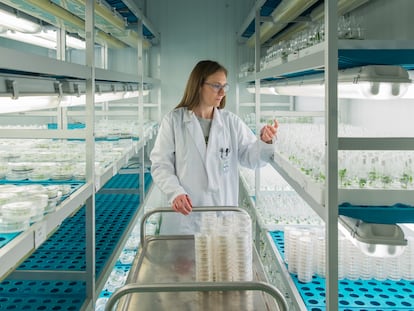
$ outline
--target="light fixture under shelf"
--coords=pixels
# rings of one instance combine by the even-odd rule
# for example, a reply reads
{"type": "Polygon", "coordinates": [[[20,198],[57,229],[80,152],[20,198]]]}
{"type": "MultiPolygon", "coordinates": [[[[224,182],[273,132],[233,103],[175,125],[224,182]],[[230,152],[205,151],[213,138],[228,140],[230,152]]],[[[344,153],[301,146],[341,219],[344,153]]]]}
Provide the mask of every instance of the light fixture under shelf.
{"type": "MultiPolygon", "coordinates": [[[[120,92],[95,94],[95,104],[100,103],[121,100],[130,99],[139,97],[139,91],[126,91],[124,92],[120,92]]],[[[86,101],[86,96],[87,95],[83,94],[78,96],[74,95],[69,95],[63,96],[60,105],[62,107],[69,107],[85,105],[86,101]]],[[[149,94],[149,90],[144,90],[143,95],[145,96],[149,94]]]]}
{"type": "Polygon", "coordinates": [[[344,216],[339,216],[338,228],[346,237],[350,239],[352,243],[366,255],[376,257],[397,257],[401,255],[407,246],[407,241],[405,238],[403,230],[396,224],[390,224],[368,223],[355,218],[344,216]]]}
{"type": "MultiPolygon", "coordinates": [[[[260,92],[261,94],[272,95],[278,95],[278,94],[273,86],[261,86],[260,88],[260,92]]],[[[255,86],[253,85],[254,86],[249,86],[247,87],[247,91],[252,94],[255,94],[256,92],[255,86]]]]}
{"type": "Polygon", "coordinates": [[[58,96],[50,96],[47,95],[43,96],[23,96],[16,99],[9,97],[0,97],[0,114],[11,113],[16,113],[21,112],[38,110],[53,109],[57,107],[59,103],[59,99],[58,96]]]}
{"type": "MultiPolygon", "coordinates": [[[[49,49],[56,50],[57,48],[57,35],[56,30],[48,30],[40,31],[36,33],[25,33],[11,30],[7,30],[7,31],[0,33],[0,37],[2,37],[13,40],[30,44],[42,47],[49,49]]],[[[83,40],[67,35],[66,36],[66,46],[70,48],[83,50],[86,48],[86,44],[83,40]]]]}
{"type": "Polygon", "coordinates": [[[0,10],[0,26],[4,29],[16,30],[17,31],[27,33],[33,33],[37,32],[41,30],[41,25],[33,22],[27,19],[19,17],[15,14],[8,12],[4,10],[0,10]]]}
{"type": "MultiPolygon", "coordinates": [[[[338,98],[382,99],[403,98],[409,87],[412,87],[412,82],[407,71],[402,66],[380,65],[370,65],[340,70],[338,73],[338,98]]],[[[325,84],[324,73],[318,74],[311,74],[299,77],[287,78],[273,83],[273,87],[278,95],[321,97],[325,96],[325,84]]]]}

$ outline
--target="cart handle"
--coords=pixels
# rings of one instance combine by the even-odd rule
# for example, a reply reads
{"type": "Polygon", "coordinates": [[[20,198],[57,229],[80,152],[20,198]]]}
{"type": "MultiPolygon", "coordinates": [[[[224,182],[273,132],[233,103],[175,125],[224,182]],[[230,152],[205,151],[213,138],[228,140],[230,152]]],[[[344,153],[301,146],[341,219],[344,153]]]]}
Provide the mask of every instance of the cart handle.
{"type": "MultiPolygon", "coordinates": [[[[154,214],[163,212],[176,213],[173,209],[168,207],[163,207],[165,208],[157,208],[150,211],[149,211],[143,215],[143,217],[141,221],[140,234],[140,238],[142,247],[145,247],[146,243],[145,235],[146,229],[146,222],[149,217],[154,214]]],[[[250,217],[248,213],[244,210],[238,207],[232,206],[225,206],[215,207],[211,206],[213,207],[193,207],[192,213],[193,212],[202,212],[225,211],[233,211],[243,213],[250,217]]]]}
{"type": "Polygon", "coordinates": [[[142,293],[159,292],[190,292],[199,291],[203,292],[214,291],[229,291],[252,290],[265,292],[271,295],[277,303],[280,311],[288,311],[288,304],[283,294],[275,287],[270,284],[262,282],[254,282],[250,281],[248,282],[218,282],[186,283],[180,283],[168,284],[164,283],[158,284],[145,284],[143,285],[135,283],[128,284],[115,291],[108,300],[105,306],[105,311],[112,311],[117,301],[124,296],[128,294],[142,292],[142,293]]]}

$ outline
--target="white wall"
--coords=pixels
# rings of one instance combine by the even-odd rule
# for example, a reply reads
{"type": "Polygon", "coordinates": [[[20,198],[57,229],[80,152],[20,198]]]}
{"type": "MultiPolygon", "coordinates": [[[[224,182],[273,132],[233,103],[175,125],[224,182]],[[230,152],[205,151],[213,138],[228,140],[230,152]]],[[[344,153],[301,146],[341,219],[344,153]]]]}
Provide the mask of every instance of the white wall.
{"type": "Polygon", "coordinates": [[[350,120],[353,125],[366,127],[369,131],[389,136],[401,136],[414,137],[414,124],[413,120],[414,112],[414,100],[403,99],[405,100],[382,100],[378,101],[370,100],[354,100],[349,105],[349,114],[350,120]]]}
{"type": "Polygon", "coordinates": [[[216,60],[225,66],[229,72],[228,81],[231,86],[227,99],[227,109],[235,110],[235,87],[238,70],[236,58],[237,52],[236,33],[244,20],[253,4],[252,0],[155,0],[147,1],[147,16],[161,33],[160,53],[161,63],[160,73],[162,82],[162,113],[165,113],[177,105],[183,93],[189,74],[193,67],[199,60],[206,59],[216,60]]]}

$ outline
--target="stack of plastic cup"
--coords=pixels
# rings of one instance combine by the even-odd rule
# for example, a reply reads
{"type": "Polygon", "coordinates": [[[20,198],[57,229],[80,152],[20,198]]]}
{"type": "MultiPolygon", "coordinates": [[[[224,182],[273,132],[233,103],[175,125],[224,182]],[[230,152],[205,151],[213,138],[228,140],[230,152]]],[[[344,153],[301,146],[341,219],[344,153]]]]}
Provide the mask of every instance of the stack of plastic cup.
{"type": "Polygon", "coordinates": [[[346,254],[346,244],[347,240],[345,236],[343,234],[339,233],[338,236],[338,279],[342,279],[345,278],[346,272],[345,264],[346,264],[345,256],[346,254]]]}
{"type": "Polygon", "coordinates": [[[395,281],[399,281],[400,280],[402,276],[401,269],[401,256],[397,256],[399,257],[395,257],[387,258],[386,267],[388,279],[395,281]]]}
{"type": "Polygon", "coordinates": [[[300,236],[298,243],[299,249],[299,256],[297,264],[297,268],[298,280],[303,283],[307,283],[312,281],[313,271],[313,244],[312,237],[308,235],[300,236]]]}
{"type": "MultiPolygon", "coordinates": [[[[318,268],[318,256],[320,255],[318,252],[319,242],[324,240],[324,238],[325,232],[323,228],[315,227],[313,227],[309,229],[309,234],[311,237],[314,251],[313,252],[313,271],[315,274],[318,268]]],[[[322,242],[321,248],[322,247],[321,251],[324,252],[324,242],[322,242]]]]}
{"type": "Polygon", "coordinates": [[[387,278],[386,260],[385,258],[375,257],[372,262],[373,266],[373,277],[377,280],[381,281],[385,281],[387,278]]]}
{"type": "Polygon", "coordinates": [[[326,252],[325,247],[326,249],[325,237],[323,236],[317,236],[316,241],[316,245],[315,250],[316,248],[315,257],[314,255],[316,262],[316,274],[321,277],[325,277],[326,275],[326,252]]]}
{"type": "Polygon", "coordinates": [[[372,262],[371,257],[368,256],[362,253],[361,252],[360,263],[360,278],[364,280],[367,280],[372,278],[372,262]]]}
{"type": "Polygon", "coordinates": [[[300,254],[299,253],[299,240],[302,235],[302,232],[298,230],[290,230],[288,236],[287,242],[289,246],[288,247],[289,251],[287,259],[288,265],[288,270],[289,272],[294,274],[298,273],[298,263],[300,254]]]}
{"type": "Polygon", "coordinates": [[[202,233],[196,233],[195,236],[195,257],[196,279],[197,281],[202,282],[213,281],[213,260],[211,242],[210,236],[206,234],[202,233]]]}
{"type": "Polygon", "coordinates": [[[401,256],[401,269],[402,277],[407,280],[414,280],[414,237],[412,236],[407,236],[407,240],[408,244],[406,248],[401,256]]]}
{"type": "Polygon", "coordinates": [[[290,254],[290,248],[291,244],[289,242],[290,234],[293,229],[294,231],[294,227],[290,226],[285,226],[284,229],[284,260],[287,265],[290,254]]]}
{"type": "Polygon", "coordinates": [[[347,278],[351,280],[355,280],[359,278],[360,272],[360,261],[359,250],[353,245],[351,241],[348,240],[344,243],[345,249],[346,277],[347,278]]]}

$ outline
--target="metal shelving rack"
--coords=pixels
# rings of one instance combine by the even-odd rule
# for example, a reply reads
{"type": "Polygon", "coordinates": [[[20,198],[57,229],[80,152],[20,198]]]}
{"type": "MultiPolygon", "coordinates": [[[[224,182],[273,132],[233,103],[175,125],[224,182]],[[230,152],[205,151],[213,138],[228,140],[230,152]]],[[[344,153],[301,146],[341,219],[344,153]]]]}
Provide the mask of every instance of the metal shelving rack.
{"type": "MultiPolygon", "coordinates": [[[[96,1],[89,0],[84,3],[84,28],[86,45],[85,56],[85,65],[81,65],[47,57],[40,56],[21,51],[0,47],[1,58],[0,63],[0,68],[6,75],[10,72],[22,75],[34,81],[40,77],[46,77],[52,80],[56,78],[66,77],[79,80],[84,86],[83,93],[86,97],[85,114],[85,128],[79,129],[70,129],[60,127],[56,130],[26,130],[2,129],[0,138],[23,139],[41,138],[46,139],[79,139],[85,141],[86,163],[86,180],[81,186],[60,204],[56,211],[45,216],[43,220],[34,224],[27,230],[21,233],[0,249],[0,278],[4,279],[7,275],[12,275],[15,268],[53,234],[63,221],[77,211],[85,204],[86,208],[85,218],[86,222],[85,230],[86,236],[86,270],[81,272],[57,271],[60,279],[86,281],[86,299],[81,309],[92,309],[98,292],[102,289],[103,284],[97,284],[95,277],[95,193],[127,163],[129,159],[139,154],[143,154],[148,137],[144,137],[143,120],[144,103],[142,98],[144,84],[154,85],[156,90],[155,101],[151,108],[156,107],[160,112],[159,79],[144,76],[143,43],[144,22],[146,31],[151,30],[156,40],[160,36],[133,2],[126,3],[131,11],[138,19],[137,25],[138,37],[136,49],[138,54],[137,74],[125,74],[95,67],[95,38],[96,30],[95,17],[96,1]],[[114,81],[118,83],[136,83],[139,87],[139,93],[137,106],[141,128],[139,135],[139,140],[134,142],[129,150],[119,160],[108,167],[102,175],[95,175],[95,138],[94,133],[95,111],[94,98],[96,81],[114,81]]],[[[26,111],[22,115],[54,115],[49,111],[26,111]]],[[[52,273],[39,271],[34,277],[50,279],[52,273]]],[[[141,165],[141,185],[145,185],[144,176],[144,165],[141,165]]],[[[144,189],[142,189],[141,200],[145,197],[144,189]]],[[[105,281],[102,277],[100,283],[105,281]]],[[[107,269],[111,268],[110,263],[107,269]]]]}
{"type": "MultiPolygon", "coordinates": [[[[326,259],[326,269],[329,273],[326,278],[326,310],[338,310],[338,204],[344,199],[352,196],[358,191],[359,195],[357,204],[372,204],[371,193],[357,190],[338,190],[338,151],[343,150],[414,150],[414,140],[410,138],[347,138],[338,136],[338,97],[337,93],[338,63],[341,68],[342,54],[348,56],[351,52],[361,53],[363,58],[371,54],[372,50],[391,55],[397,51],[403,51],[402,56],[412,50],[412,42],[399,41],[363,40],[337,40],[337,19],[338,5],[337,1],[324,1],[325,23],[325,42],[314,46],[297,58],[274,67],[260,70],[260,60],[261,44],[259,40],[261,22],[268,19],[260,15],[260,10],[266,1],[257,1],[254,7],[242,27],[240,33],[243,33],[247,26],[254,20],[256,41],[255,46],[255,73],[239,79],[239,83],[255,82],[256,90],[256,124],[259,124],[261,113],[260,87],[262,80],[279,77],[296,73],[324,70],[325,74],[325,164],[326,179],[325,186],[316,193],[309,190],[306,181],[292,177],[289,171],[293,168],[284,162],[282,158],[277,157],[272,165],[292,187],[324,221],[326,226],[326,259]]],[[[281,258],[276,259],[284,283],[290,287],[294,285],[289,275],[281,264],[281,258]]],[[[386,191],[376,198],[377,201],[385,198],[390,199],[389,194],[396,191],[386,191]]],[[[289,296],[301,299],[296,290],[291,288],[287,290],[289,296]]],[[[260,178],[256,175],[256,196],[260,196],[260,178]]],[[[268,240],[267,234],[258,229],[262,235],[262,242],[272,244],[268,240]]],[[[404,193],[404,202],[412,202],[412,194],[404,193]]],[[[302,310],[307,307],[300,301],[297,301],[295,307],[302,310]]],[[[391,57],[388,64],[395,64],[396,59],[391,57]]],[[[398,196],[393,193],[392,199],[398,196]]],[[[283,116],[287,112],[281,112],[283,116]]],[[[406,64],[405,60],[400,63],[406,64]]]]}

